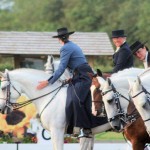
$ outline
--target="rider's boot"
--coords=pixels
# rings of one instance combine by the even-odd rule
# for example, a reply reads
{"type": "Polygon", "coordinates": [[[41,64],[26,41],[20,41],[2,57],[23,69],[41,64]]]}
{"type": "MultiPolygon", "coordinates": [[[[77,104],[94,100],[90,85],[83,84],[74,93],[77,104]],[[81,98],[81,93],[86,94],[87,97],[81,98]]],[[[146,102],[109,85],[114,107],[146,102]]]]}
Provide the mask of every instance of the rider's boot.
{"type": "Polygon", "coordinates": [[[87,129],[81,128],[80,131],[78,138],[86,137],[87,138],[92,138],[92,133],[91,129],[87,129]]]}

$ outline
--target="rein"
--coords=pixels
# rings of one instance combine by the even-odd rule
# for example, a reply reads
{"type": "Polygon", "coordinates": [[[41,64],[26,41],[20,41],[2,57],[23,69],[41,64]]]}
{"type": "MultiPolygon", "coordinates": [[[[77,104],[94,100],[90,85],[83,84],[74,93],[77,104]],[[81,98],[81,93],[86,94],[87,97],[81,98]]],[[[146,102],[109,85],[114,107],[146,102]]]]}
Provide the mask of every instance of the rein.
{"type": "MultiPolygon", "coordinates": [[[[58,87],[52,91],[49,92],[41,96],[28,100],[24,102],[17,103],[13,103],[9,102],[13,107],[15,111],[16,110],[30,104],[34,101],[38,99],[46,96],[56,91],[57,90],[58,90],[52,98],[48,104],[52,101],[59,91],[64,85],[62,83],[62,85],[58,87]]],[[[45,107],[44,106],[44,108],[45,108],[45,107]]]]}
{"type": "MultiPolygon", "coordinates": [[[[52,91],[49,92],[41,96],[28,100],[24,101],[25,102],[14,103],[10,102],[10,94],[11,96],[10,89],[10,84],[14,90],[21,96],[21,94],[11,83],[8,72],[7,74],[7,80],[3,80],[2,82],[4,81],[8,81],[9,83],[6,87],[7,93],[6,106],[10,108],[13,107],[13,110],[16,110],[21,108],[32,103],[34,101],[41,98],[46,96],[56,91],[57,89],[57,92],[55,94],[44,108],[43,111],[54,98],[60,90],[65,84],[63,82],[62,85],[58,87],[52,91]]],[[[43,112],[42,110],[41,114],[43,112]]]]}

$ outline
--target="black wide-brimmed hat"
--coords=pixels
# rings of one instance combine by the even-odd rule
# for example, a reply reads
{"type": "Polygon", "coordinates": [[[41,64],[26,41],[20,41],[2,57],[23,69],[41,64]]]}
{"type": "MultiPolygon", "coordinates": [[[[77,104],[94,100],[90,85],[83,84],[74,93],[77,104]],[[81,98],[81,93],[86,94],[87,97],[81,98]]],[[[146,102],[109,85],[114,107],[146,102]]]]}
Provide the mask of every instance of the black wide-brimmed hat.
{"type": "Polygon", "coordinates": [[[69,30],[65,27],[57,29],[57,31],[58,35],[54,36],[53,37],[53,38],[57,38],[61,37],[65,35],[69,35],[74,33],[74,31],[70,32],[67,31],[69,30]]]}
{"type": "Polygon", "coordinates": [[[133,43],[130,47],[131,50],[134,55],[136,51],[138,51],[139,48],[144,48],[142,47],[146,44],[144,43],[147,43],[147,41],[142,43],[143,42],[137,41],[133,43]]]}
{"type": "Polygon", "coordinates": [[[127,36],[124,34],[124,30],[115,30],[113,31],[112,32],[112,38],[125,37],[127,36]]]}

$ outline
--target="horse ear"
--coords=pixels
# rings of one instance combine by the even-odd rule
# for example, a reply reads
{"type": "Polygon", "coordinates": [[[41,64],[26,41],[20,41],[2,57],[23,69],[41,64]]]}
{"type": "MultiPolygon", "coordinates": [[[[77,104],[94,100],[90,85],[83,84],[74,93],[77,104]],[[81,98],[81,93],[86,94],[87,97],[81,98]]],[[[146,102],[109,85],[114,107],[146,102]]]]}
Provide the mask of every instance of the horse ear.
{"type": "Polygon", "coordinates": [[[5,69],[5,73],[8,73],[10,71],[7,69],[5,69]]]}
{"type": "Polygon", "coordinates": [[[111,80],[112,79],[108,78],[107,79],[109,86],[111,85],[111,80]]]}
{"type": "Polygon", "coordinates": [[[0,77],[4,77],[5,76],[3,72],[0,72],[0,77]]]}
{"type": "Polygon", "coordinates": [[[97,69],[97,75],[101,77],[103,76],[102,73],[103,72],[99,69],[97,69]]]}
{"type": "Polygon", "coordinates": [[[0,72],[0,77],[2,78],[6,78],[7,77],[7,73],[10,71],[7,69],[5,69],[5,72],[0,72]]]}
{"type": "Polygon", "coordinates": [[[141,90],[142,88],[141,84],[141,80],[140,77],[137,77],[135,84],[135,88],[138,90],[141,90]]]}
{"type": "Polygon", "coordinates": [[[107,78],[105,83],[104,86],[103,90],[109,89],[111,84],[111,82],[110,78],[107,78]]]}
{"type": "Polygon", "coordinates": [[[139,84],[141,84],[141,80],[139,76],[137,78],[139,84]]]}
{"type": "Polygon", "coordinates": [[[54,59],[53,55],[50,55],[50,61],[52,65],[54,61],[54,59]]]}

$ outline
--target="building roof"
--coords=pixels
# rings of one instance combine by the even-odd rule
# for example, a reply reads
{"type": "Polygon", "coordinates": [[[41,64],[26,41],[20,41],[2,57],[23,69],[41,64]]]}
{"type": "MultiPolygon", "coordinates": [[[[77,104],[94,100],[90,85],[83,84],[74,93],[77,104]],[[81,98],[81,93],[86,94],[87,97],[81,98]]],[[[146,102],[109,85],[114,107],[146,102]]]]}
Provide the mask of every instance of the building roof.
{"type": "MultiPolygon", "coordinates": [[[[51,37],[57,33],[55,32],[0,32],[0,54],[26,54],[31,55],[29,54],[46,55],[59,55],[59,50],[61,46],[58,41],[57,39],[51,37]]],[[[76,32],[70,36],[70,40],[71,40],[77,44],[82,48],[85,55],[112,55],[114,51],[112,45],[108,36],[107,33],[99,32],[76,32]]]]}

